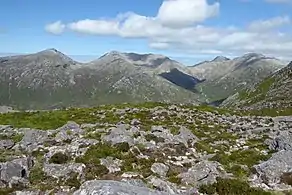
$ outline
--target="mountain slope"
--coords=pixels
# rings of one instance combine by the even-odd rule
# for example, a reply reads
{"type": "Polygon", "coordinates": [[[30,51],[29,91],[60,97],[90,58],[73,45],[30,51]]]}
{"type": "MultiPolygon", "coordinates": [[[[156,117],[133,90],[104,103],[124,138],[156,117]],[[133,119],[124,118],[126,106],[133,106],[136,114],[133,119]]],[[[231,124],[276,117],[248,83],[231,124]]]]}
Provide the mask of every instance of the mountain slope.
{"type": "Polygon", "coordinates": [[[237,92],[247,88],[259,82],[276,71],[284,67],[284,64],[280,61],[276,59],[267,57],[260,54],[250,53],[240,57],[236,58],[232,60],[227,60],[216,62],[213,61],[204,65],[198,65],[200,66],[195,68],[198,70],[206,70],[205,76],[206,81],[196,86],[196,89],[202,93],[210,102],[219,100],[224,99],[237,92]],[[205,68],[205,66],[209,68],[205,68]]]}
{"type": "Polygon", "coordinates": [[[292,61],[288,66],[282,69],[275,73],[271,76],[265,79],[257,85],[252,88],[247,89],[241,92],[234,95],[223,102],[222,106],[229,107],[242,108],[254,110],[261,110],[267,108],[267,109],[274,108],[280,109],[281,108],[291,108],[292,102],[291,95],[292,97],[292,61]]]}
{"type": "Polygon", "coordinates": [[[174,84],[154,73],[143,66],[138,66],[131,63],[118,53],[111,52],[92,62],[87,64],[81,64],[76,62],[54,49],[50,49],[34,54],[29,55],[0,58],[0,85],[1,89],[0,96],[0,104],[10,106],[26,109],[40,109],[57,108],[65,106],[90,106],[99,104],[132,102],[155,101],[174,102],[184,102],[193,103],[197,102],[197,96],[193,93],[174,84]]]}

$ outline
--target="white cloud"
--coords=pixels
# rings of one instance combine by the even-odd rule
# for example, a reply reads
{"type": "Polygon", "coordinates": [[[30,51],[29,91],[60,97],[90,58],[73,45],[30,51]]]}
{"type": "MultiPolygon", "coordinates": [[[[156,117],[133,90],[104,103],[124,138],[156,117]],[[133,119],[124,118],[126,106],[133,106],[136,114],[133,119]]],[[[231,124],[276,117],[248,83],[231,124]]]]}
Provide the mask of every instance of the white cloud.
{"type": "Polygon", "coordinates": [[[68,27],[70,29],[77,32],[89,34],[104,35],[113,35],[118,33],[119,28],[119,24],[117,21],[111,20],[113,21],[107,20],[109,21],[103,20],[96,20],[84,19],[86,20],[82,20],[72,23],[69,24],[68,27]]]}
{"type": "Polygon", "coordinates": [[[280,17],[276,17],[266,20],[258,20],[253,22],[249,25],[249,29],[256,31],[264,31],[272,29],[283,26],[284,25],[292,23],[289,17],[290,16],[278,16],[280,17]]]}
{"type": "MultiPolygon", "coordinates": [[[[199,20],[203,20],[213,15],[211,14],[205,14],[207,9],[209,13],[216,13],[211,11],[218,4],[208,5],[206,0],[191,0],[198,3],[193,5],[200,5],[206,10],[197,12],[198,16],[186,13],[184,16],[174,15],[170,17],[162,16],[158,13],[156,17],[150,16],[144,16],[132,12],[119,14],[117,17],[109,19],[99,19],[95,20],[89,19],[85,19],[66,24],[67,29],[75,32],[101,36],[102,35],[111,35],[126,38],[138,38],[146,40],[149,44],[150,48],[194,54],[205,54],[212,55],[219,54],[237,55],[248,52],[257,52],[281,56],[292,57],[292,35],[278,28],[291,22],[289,16],[281,16],[263,20],[252,21],[245,27],[231,26],[227,26],[223,28],[207,26],[199,23],[199,20]],[[180,20],[182,25],[178,25],[180,20]],[[204,16],[200,18],[198,15],[204,16]]],[[[168,0],[163,3],[177,3],[181,1],[183,7],[185,2],[190,0],[168,0]]],[[[61,22],[57,23],[62,26],[62,32],[65,28],[61,22]]],[[[160,10],[165,9],[162,4],[160,10]]]]}
{"type": "Polygon", "coordinates": [[[164,25],[173,27],[177,27],[188,26],[198,22],[201,22],[211,17],[216,16],[219,12],[219,4],[218,2],[213,4],[214,5],[209,5],[207,1],[205,0],[165,0],[162,4],[159,10],[157,17],[161,22],[164,25]]]}
{"type": "Polygon", "coordinates": [[[63,32],[65,28],[65,24],[64,24],[60,21],[56,21],[56,22],[48,24],[45,26],[45,30],[50,33],[57,35],[63,33],[63,32]]]}

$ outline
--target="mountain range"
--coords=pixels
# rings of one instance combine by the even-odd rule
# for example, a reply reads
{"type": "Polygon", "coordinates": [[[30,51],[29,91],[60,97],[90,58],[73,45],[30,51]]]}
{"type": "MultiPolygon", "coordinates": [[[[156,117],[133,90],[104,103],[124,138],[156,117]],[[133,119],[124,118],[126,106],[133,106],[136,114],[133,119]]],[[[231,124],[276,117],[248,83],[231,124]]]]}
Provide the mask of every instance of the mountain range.
{"type": "Polygon", "coordinates": [[[224,100],[235,93],[242,90],[248,89],[285,66],[286,64],[277,59],[264,56],[260,54],[250,53],[234,59],[230,59],[220,55],[211,61],[206,61],[190,67],[184,65],[163,55],[149,54],[124,53],[116,51],[112,51],[89,63],[81,63],[73,60],[56,49],[48,49],[37,53],[27,55],[9,56],[0,58],[0,105],[11,106],[20,109],[51,109],[63,107],[78,106],[92,106],[102,104],[125,103],[129,102],[134,103],[153,101],[157,102],[201,104],[201,103],[224,100]]]}

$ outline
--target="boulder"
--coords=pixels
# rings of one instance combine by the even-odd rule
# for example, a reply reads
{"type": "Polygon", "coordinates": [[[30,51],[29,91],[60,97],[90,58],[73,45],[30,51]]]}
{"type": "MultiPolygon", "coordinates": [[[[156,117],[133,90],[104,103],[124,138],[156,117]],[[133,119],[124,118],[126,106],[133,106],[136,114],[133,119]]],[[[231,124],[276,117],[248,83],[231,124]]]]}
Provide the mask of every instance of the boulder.
{"type": "Polygon", "coordinates": [[[110,127],[110,132],[109,134],[102,137],[102,140],[108,142],[109,142],[114,145],[120,143],[124,143],[124,142],[129,144],[130,146],[134,145],[134,140],[130,131],[128,131],[125,125],[117,125],[117,127],[111,128],[110,127]]]}
{"type": "Polygon", "coordinates": [[[44,164],[43,170],[46,174],[47,175],[56,178],[63,178],[67,176],[71,173],[78,173],[78,178],[79,178],[83,177],[85,168],[85,165],[80,163],[72,163],[68,164],[44,164]]]}
{"type": "Polygon", "coordinates": [[[292,152],[291,150],[287,150],[287,151],[283,150],[273,154],[271,158],[268,160],[260,164],[254,166],[256,179],[254,179],[256,183],[260,182],[265,184],[271,187],[276,186],[281,183],[281,176],[285,173],[291,173],[292,171],[292,152]]]}
{"type": "Polygon", "coordinates": [[[178,177],[182,179],[182,182],[188,185],[188,184],[192,184],[198,186],[205,184],[212,184],[216,182],[216,178],[219,177],[224,177],[225,175],[224,169],[223,169],[221,164],[217,162],[205,161],[201,161],[190,168],[187,172],[179,174],[178,177]]]}
{"type": "Polygon", "coordinates": [[[274,150],[292,150],[292,130],[288,131],[280,131],[278,135],[272,140],[266,140],[266,143],[269,145],[269,149],[274,150]]]}
{"type": "Polygon", "coordinates": [[[73,193],[73,195],[125,195],[170,195],[167,193],[158,191],[150,189],[145,187],[141,187],[129,184],[130,183],[116,181],[106,180],[91,180],[93,181],[88,181],[82,184],[80,188],[80,189],[73,193]]]}

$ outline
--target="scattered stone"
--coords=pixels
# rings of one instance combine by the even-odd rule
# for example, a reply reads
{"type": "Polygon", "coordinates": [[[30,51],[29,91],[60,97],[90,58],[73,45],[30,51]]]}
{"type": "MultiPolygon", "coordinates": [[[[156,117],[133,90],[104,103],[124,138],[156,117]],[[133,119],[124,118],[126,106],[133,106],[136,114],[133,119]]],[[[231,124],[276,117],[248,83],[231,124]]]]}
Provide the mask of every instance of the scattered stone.
{"type": "Polygon", "coordinates": [[[157,174],[162,177],[165,177],[169,169],[170,168],[166,165],[162,163],[155,163],[151,166],[151,170],[152,172],[157,174]]]}
{"type": "Polygon", "coordinates": [[[119,159],[115,159],[112,157],[109,156],[105,159],[100,159],[100,164],[105,166],[109,171],[109,173],[113,173],[121,171],[122,161],[119,159]]]}

